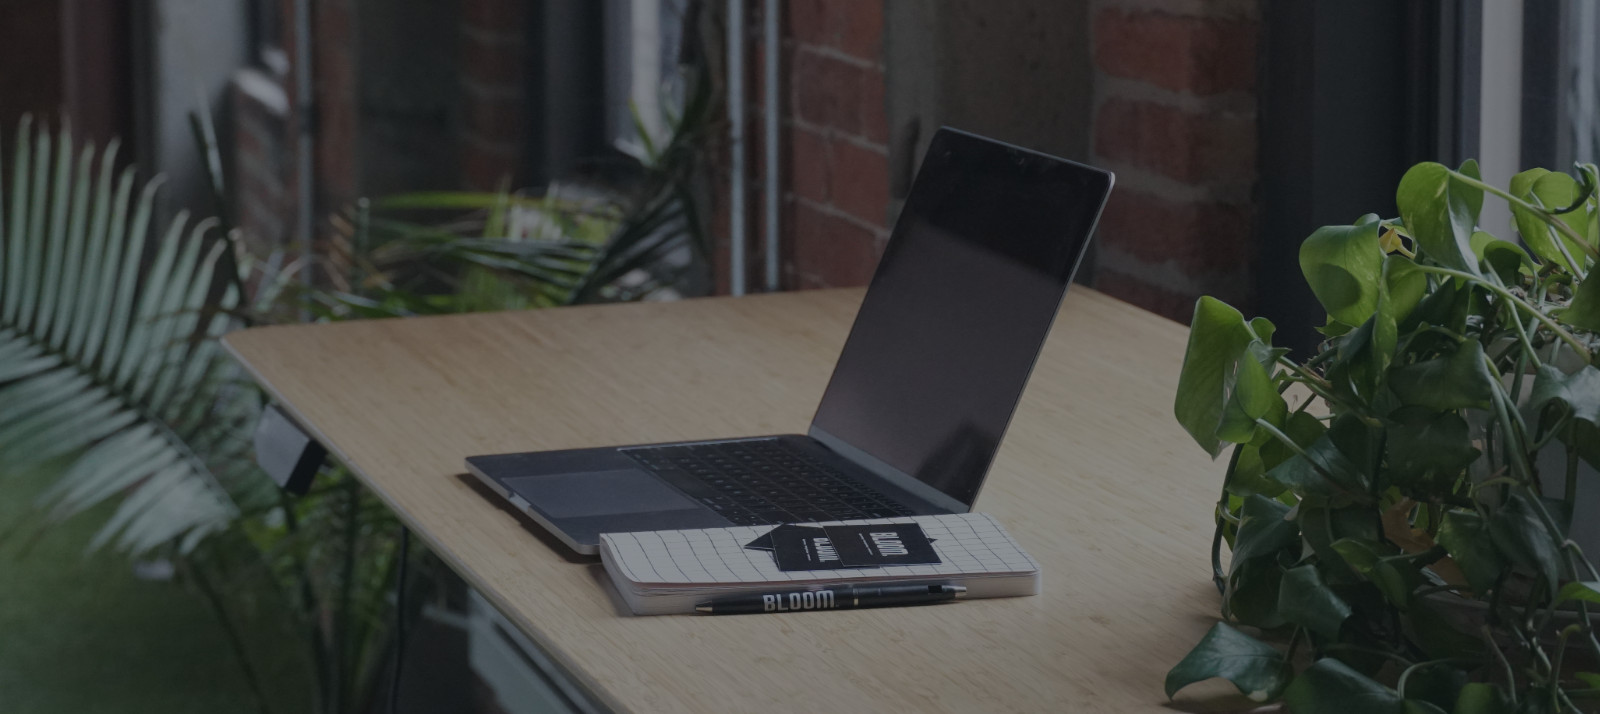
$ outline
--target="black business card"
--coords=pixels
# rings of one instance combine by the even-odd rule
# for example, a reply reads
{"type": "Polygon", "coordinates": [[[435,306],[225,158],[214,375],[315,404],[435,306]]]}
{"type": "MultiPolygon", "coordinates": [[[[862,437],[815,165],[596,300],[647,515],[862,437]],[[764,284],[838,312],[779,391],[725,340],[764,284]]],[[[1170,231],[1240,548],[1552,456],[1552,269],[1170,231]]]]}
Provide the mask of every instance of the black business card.
{"type": "Polygon", "coordinates": [[[764,533],[744,546],[747,549],[772,551],[774,549],[773,538],[773,534],[782,531],[798,529],[820,530],[819,526],[801,526],[793,524],[782,524],[764,533]]]}
{"type": "Polygon", "coordinates": [[[915,523],[880,524],[831,526],[823,527],[831,548],[845,568],[864,568],[897,565],[937,564],[942,562],[919,524],[915,523]]]}
{"type": "Polygon", "coordinates": [[[794,571],[836,569],[845,567],[826,532],[823,528],[791,526],[787,528],[779,527],[770,533],[773,554],[780,571],[794,571]]]}

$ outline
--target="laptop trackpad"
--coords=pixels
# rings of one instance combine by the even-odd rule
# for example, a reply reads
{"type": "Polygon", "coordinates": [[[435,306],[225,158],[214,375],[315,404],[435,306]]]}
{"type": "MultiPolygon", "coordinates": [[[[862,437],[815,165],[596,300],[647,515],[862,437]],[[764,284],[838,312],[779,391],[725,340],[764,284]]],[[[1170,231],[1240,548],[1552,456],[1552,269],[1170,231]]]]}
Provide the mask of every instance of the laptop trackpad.
{"type": "Polygon", "coordinates": [[[639,469],[609,470],[506,478],[503,483],[541,511],[554,518],[569,518],[701,508],[699,504],[666,484],[653,474],[639,469]]]}

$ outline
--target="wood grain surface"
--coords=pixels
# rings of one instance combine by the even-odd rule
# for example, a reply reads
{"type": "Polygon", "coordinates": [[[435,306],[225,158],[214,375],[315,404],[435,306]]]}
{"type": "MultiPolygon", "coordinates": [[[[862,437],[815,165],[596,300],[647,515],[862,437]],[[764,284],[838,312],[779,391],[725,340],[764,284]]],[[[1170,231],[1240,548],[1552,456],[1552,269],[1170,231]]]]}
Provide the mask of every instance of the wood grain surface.
{"type": "MultiPolygon", "coordinates": [[[[608,707],[633,712],[1130,712],[1167,710],[1162,677],[1216,619],[1218,597],[1209,580],[1211,514],[1223,471],[1177,425],[1170,410],[1187,331],[1179,325],[1077,286],[1067,299],[975,509],[994,514],[1043,566],[1043,595],[933,607],[736,617],[625,617],[597,563],[571,555],[465,475],[463,459],[469,455],[805,431],[863,294],[857,289],[397,320],[260,328],[232,334],[226,344],[274,397],[401,516],[422,539],[608,707]]],[[[1225,686],[1199,687],[1176,705],[1183,709],[1234,708],[1225,686]]]]}

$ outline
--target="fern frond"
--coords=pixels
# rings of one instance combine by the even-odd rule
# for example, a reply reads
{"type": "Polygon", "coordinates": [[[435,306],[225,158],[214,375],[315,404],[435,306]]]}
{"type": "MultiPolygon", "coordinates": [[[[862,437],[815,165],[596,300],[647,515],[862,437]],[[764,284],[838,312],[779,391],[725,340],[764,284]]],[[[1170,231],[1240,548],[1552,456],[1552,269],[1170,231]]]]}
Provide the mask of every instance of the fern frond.
{"type": "Polygon", "coordinates": [[[0,185],[0,479],[62,457],[70,462],[39,500],[53,518],[65,518],[113,499],[119,506],[90,544],[141,552],[165,546],[185,551],[232,521],[238,495],[253,496],[254,475],[231,467],[249,461],[247,444],[235,438],[217,438],[213,421],[247,421],[254,402],[234,387],[234,368],[213,339],[230,327],[229,315],[240,299],[231,281],[219,291],[216,271],[227,242],[215,237],[216,220],[191,221],[182,212],[161,231],[150,231],[160,178],[146,183],[132,201],[136,182],[131,169],[117,173],[115,143],[99,154],[92,145],[77,149],[67,125],[53,135],[25,117],[18,128],[8,196],[0,185]]]}

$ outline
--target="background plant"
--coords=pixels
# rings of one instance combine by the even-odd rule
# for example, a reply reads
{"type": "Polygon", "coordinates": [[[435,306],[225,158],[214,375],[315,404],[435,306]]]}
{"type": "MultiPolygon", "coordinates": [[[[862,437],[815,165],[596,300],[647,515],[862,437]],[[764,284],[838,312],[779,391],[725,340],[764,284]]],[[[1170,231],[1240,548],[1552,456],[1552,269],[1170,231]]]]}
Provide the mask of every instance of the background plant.
{"type": "Polygon", "coordinates": [[[1398,218],[1364,215],[1352,225],[1323,227],[1304,241],[1300,255],[1301,270],[1329,316],[1318,352],[1302,363],[1271,343],[1275,326],[1208,297],[1197,303],[1174,412],[1184,427],[1213,457],[1231,445],[1213,545],[1213,571],[1225,616],[1166,677],[1168,696],[1201,679],[1224,676],[1257,701],[1283,701],[1292,712],[1546,712],[1591,710],[1600,699],[1600,648],[1589,608],[1600,601],[1600,572],[1566,533],[1576,513],[1579,462],[1600,465],[1600,371],[1595,367],[1600,316],[1600,280],[1584,280],[1595,265],[1600,219],[1596,167],[1582,164],[1573,176],[1536,169],[1517,174],[1508,190],[1486,185],[1471,160],[1455,170],[1436,163],[1420,163],[1404,175],[1397,190],[1398,218]],[[1477,226],[1485,193],[1509,202],[1522,243],[1499,239],[1477,226]],[[1558,449],[1560,469],[1542,474],[1538,454],[1558,449]],[[1225,568],[1220,560],[1223,541],[1233,554],[1225,568]]]}
{"type": "MultiPolygon", "coordinates": [[[[66,466],[40,500],[39,521],[55,523],[111,501],[118,505],[91,547],[113,547],[140,559],[174,563],[178,576],[206,597],[258,696],[269,686],[256,674],[254,647],[241,623],[279,612],[302,643],[318,711],[367,712],[376,700],[391,644],[398,523],[341,465],[326,466],[311,494],[292,499],[254,466],[249,438],[264,398],[223,353],[216,339],[230,329],[257,322],[396,316],[646,298],[705,285],[705,236],[696,198],[710,85],[697,82],[664,147],[648,146],[630,190],[616,196],[582,201],[509,192],[411,194],[361,203],[335,221],[333,235],[295,261],[244,254],[231,227],[214,132],[203,113],[193,121],[222,218],[193,222],[182,212],[160,232],[152,229],[160,179],[140,185],[131,169],[116,170],[116,152],[75,146],[67,127],[52,135],[22,122],[9,181],[0,184],[0,357],[0,478],[53,461],[66,466]],[[314,265],[312,285],[298,283],[305,261],[314,265]]],[[[426,576],[411,589],[427,591],[426,576]]]]}

